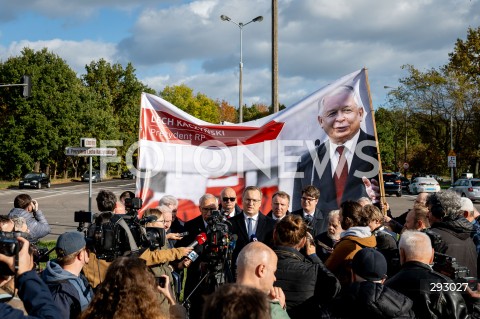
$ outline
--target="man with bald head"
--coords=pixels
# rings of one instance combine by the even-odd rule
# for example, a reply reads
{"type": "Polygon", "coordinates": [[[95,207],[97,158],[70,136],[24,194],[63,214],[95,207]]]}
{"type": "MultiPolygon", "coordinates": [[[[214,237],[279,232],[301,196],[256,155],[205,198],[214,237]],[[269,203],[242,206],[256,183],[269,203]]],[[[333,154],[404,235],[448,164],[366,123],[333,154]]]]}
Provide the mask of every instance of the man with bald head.
{"type": "Polygon", "coordinates": [[[237,197],[236,193],[234,189],[230,187],[227,187],[222,190],[220,195],[221,207],[221,212],[228,218],[230,218],[241,213],[241,209],[237,204],[237,197]]]}
{"type": "Polygon", "coordinates": [[[434,253],[429,236],[422,232],[411,230],[406,230],[402,235],[399,242],[400,258],[401,268],[399,272],[385,282],[385,286],[393,289],[409,297],[413,302],[413,309],[417,318],[468,318],[467,306],[461,294],[454,290],[446,290],[442,288],[454,283],[451,279],[441,274],[436,272],[429,266],[433,261],[434,253]]]}
{"type": "Polygon", "coordinates": [[[245,246],[238,255],[237,262],[237,283],[256,288],[268,294],[270,301],[272,319],[283,318],[290,318],[285,310],[285,296],[281,288],[272,286],[276,279],[275,274],[277,267],[278,258],[272,249],[260,242],[252,242],[245,246]]]}

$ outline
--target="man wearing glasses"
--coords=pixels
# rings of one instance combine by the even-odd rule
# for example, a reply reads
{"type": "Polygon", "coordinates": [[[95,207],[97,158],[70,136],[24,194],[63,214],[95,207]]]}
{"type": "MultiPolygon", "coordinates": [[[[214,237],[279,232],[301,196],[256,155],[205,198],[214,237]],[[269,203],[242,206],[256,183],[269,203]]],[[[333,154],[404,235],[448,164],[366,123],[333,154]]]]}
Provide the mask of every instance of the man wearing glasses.
{"type": "Polygon", "coordinates": [[[227,187],[222,190],[220,195],[221,197],[221,212],[228,218],[230,218],[241,213],[241,209],[237,204],[237,198],[236,193],[234,189],[230,187],[227,187]]]}
{"type": "MultiPolygon", "coordinates": [[[[218,210],[218,200],[214,195],[207,193],[202,196],[199,200],[199,205],[200,215],[197,217],[185,223],[185,230],[189,234],[176,242],[176,247],[185,247],[193,243],[196,239],[197,235],[207,232],[207,221],[211,216],[213,211],[218,210]]],[[[202,297],[203,287],[194,290],[199,283],[204,273],[202,267],[205,268],[204,261],[202,264],[202,255],[188,266],[184,292],[184,298],[186,298],[193,292],[194,292],[189,300],[191,307],[189,312],[191,318],[197,318],[201,311],[203,299],[202,297]]],[[[195,252],[199,255],[201,255],[203,251],[203,246],[197,245],[195,248],[195,252]]]]}
{"type": "Polygon", "coordinates": [[[301,209],[293,211],[292,214],[301,216],[306,222],[310,233],[311,233],[314,238],[321,233],[322,233],[327,226],[328,221],[326,223],[322,213],[317,207],[317,205],[320,195],[320,190],[312,185],[308,185],[302,189],[301,202],[301,209]]]}
{"type": "Polygon", "coordinates": [[[260,188],[253,186],[249,186],[245,188],[242,196],[243,210],[242,214],[236,215],[229,220],[231,224],[231,232],[238,236],[232,256],[232,274],[235,274],[236,262],[237,257],[242,248],[252,241],[259,241],[269,245],[271,244],[275,222],[273,219],[264,215],[259,211],[261,206],[262,196],[262,192],[260,188]]]}
{"type": "Polygon", "coordinates": [[[170,208],[172,213],[172,222],[170,228],[170,232],[176,233],[180,233],[184,232],[185,223],[182,221],[178,219],[177,214],[178,206],[178,202],[177,198],[171,195],[166,195],[161,198],[159,202],[159,206],[165,205],[166,206],[170,208]]]}

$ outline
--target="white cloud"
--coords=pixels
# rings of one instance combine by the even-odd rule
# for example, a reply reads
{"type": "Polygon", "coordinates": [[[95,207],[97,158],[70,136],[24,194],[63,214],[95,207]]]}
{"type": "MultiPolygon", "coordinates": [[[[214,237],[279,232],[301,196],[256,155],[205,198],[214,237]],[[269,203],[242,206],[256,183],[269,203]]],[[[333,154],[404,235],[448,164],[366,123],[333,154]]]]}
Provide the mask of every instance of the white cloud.
{"type": "Polygon", "coordinates": [[[88,40],[79,42],[71,41],[67,41],[59,39],[53,39],[46,41],[36,41],[32,42],[24,40],[17,42],[12,42],[2,55],[5,59],[11,56],[19,55],[23,48],[27,47],[37,51],[46,48],[50,51],[58,55],[67,62],[70,67],[80,74],[85,73],[85,66],[94,60],[98,60],[102,58],[112,63],[116,63],[115,58],[115,45],[111,43],[99,42],[88,40]]]}
{"type": "MultiPolygon", "coordinates": [[[[24,1],[24,8],[8,0],[0,0],[0,23],[28,23],[24,13],[62,20],[66,24],[75,21],[76,26],[68,26],[78,37],[83,23],[89,23],[89,18],[99,14],[99,10],[109,11],[112,16],[121,11],[137,18],[127,27],[128,33],[115,35],[115,40],[109,40],[115,30],[105,28],[83,36],[82,41],[75,41],[65,36],[55,36],[55,29],[41,40],[17,39],[10,43],[0,42],[0,57],[16,54],[26,45],[33,48],[47,47],[62,57],[78,72],[83,72],[85,63],[103,58],[111,62],[132,62],[139,78],[157,91],[168,85],[184,83],[197,92],[202,92],[215,99],[224,99],[236,107],[238,96],[239,28],[231,23],[219,20],[222,13],[239,22],[246,22],[259,15],[265,16],[262,22],[250,24],[243,29],[244,101],[248,104],[259,102],[270,104],[271,94],[271,2],[263,0],[203,0],[137,1],[121,0],[113,2],[108,0],[68,1],[64,0],[24,1]]],[[[373,101],[375,105],[383,103],[385,94],[384,85],[397,86],[399,77],[406,75],[400,67],[405,64],[412,64],[421,70],[440,67],[448,62],[448,53],[452,52],[457,38],[465,38],[468,26],[480,26],[480,0],[456,0],[444,1],[422,0],[279,0],[279,101],[287,105],[292,104],[326,84],[344,75],[364,67],[368,67],[373,101]]]]}

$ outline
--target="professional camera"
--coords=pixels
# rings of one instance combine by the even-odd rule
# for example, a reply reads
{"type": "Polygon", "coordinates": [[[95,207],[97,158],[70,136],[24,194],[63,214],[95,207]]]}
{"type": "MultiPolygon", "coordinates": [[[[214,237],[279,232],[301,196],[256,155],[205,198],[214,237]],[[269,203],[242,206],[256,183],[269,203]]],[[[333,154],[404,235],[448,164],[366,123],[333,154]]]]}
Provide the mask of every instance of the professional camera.
{"type": "Polygon", "coordinates": [[[148,218],[138,219],[138,211],[142,206],[142,200],[139,198],[127,198],[125,202],[127,213],[123,215],[110,212],[105,212],[98,214],[94,214],[90,212],[80,211],[75,212],[75,222],[79,223],[78,231],[85,231],[87,246],[99,259],[111,261],[120,256],[130,253],[134,253],[138,251],[140,247],[153,249],[164,246],[165,240],[165,231],[156,228],[144,227],[144,225],[150,221],[148,218]]]}
{"type": "Polygon", "coordinates": [[[143,205],[143,202],[141,198],[125,198],[124,207],[125,205],[126,214],[135,216],[138,215],[138,210],[140,210],[143,205]]]}
{"type": "MultiPolygon", "coordinates": [[[[10,257],[14,256],[15,260],[15,264],[18,265],[18,254],[21,249],[24,244],[16,238],[21,237],[27,239],[29,238],[29,234],[27,233],[17,231],[9,232],[5,232],[1,231],[0,234],[0,254],[10,257]]],[[[5,263],[0,263],[0,274],[5,275],[13,275],[15,274],[5,263]]],[[[35,245],[30,245],[29,252],[33,255],[35,261],[35,256],[34,252],[39,252],[35,245]]]]}
{"type": "Polygon", "coordinates": [[[166,234],[165,229],[156,227],[146,227],[145,230],[145,238],[142,242],[143,247],[149,248],[150,250],[161,249],[165,244],[166,238],[166,234]]]}
{"type": "Polygon", "coordinates": [[[443,254],[435,252],[434,257],[434,264],[432,268],[436,271],[443,274],[448,277],[454,280],[459,278],[463,278],[468,277],[470,272],[468,268],[463,266],[458,265],[456,258],[443,254]]]}
{"type": "Polygon", "coordinates": [[[476,290],[477,278],[469,276],[470,272],[467,267],[458,265],[456,258],[443,254],[435,252],[434,257],[434,264],[432,268],[436,271],[450,278],[456,282],[465,282],[467,283],[476,290]]]}
{"type": "Polygon", "coordinates": [[[228,221],[220,211],[215,210],[207,220],[207,240],[205,244],[205,252],[206,260],[208,260],[209,269],[212,271],[218,271],[225,268],[225,264],[230,264],[231,260],[231,256],[234,248],[234,244],[233,235],[229,232],[228,221]]]}

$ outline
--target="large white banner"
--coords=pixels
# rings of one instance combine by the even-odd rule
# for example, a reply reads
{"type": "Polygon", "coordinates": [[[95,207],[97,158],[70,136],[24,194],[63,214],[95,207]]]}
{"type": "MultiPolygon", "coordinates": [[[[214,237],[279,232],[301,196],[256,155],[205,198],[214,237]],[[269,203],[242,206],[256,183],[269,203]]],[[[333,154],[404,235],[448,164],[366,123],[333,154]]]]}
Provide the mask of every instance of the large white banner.
{"type": "MultiPolygon", "coordinates": [[[[170,194],[180,199],[178,218],[188,220],[198,215],[198,200],[204,193],[212,193],[218,197],[222,188],[229,186],[236,190],[241,204],[241,193],[244,186],[257,185],[263,189],[264,195],[261,211],[267,213],[270,209],[270,196],[277,190],[285,191],[292,196],[291,208],[300,208],[301,187],[311,184],[319,187],[322,195],[317,206],[325,213],[337,206],[337,200],[331,192],[336,188],[332,184],[336,163],[332,145],[343,144],[351,151],[346,157],[349,175],[346,189],[364,188],[361,177],[372,178],[378,174],[377,148],[375,138],[366,71],[362,69],[341,78],[322,88],[295,104],[277,113],[258,120],[237,124],[212,124],[193,117],[161,98],[147,93],[142,93],[141,104],[137,182],[137,194],[144,200],[144,208],[156,206],[163,195],[170,194]],[[356,161],[360,159],[369,165],[357,166],[356,161]]],[[[358,199],[359,191],[349,194],[345,191],[342,199],[358,199]]]]}

